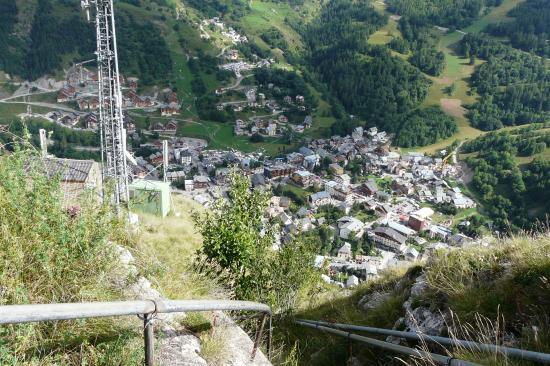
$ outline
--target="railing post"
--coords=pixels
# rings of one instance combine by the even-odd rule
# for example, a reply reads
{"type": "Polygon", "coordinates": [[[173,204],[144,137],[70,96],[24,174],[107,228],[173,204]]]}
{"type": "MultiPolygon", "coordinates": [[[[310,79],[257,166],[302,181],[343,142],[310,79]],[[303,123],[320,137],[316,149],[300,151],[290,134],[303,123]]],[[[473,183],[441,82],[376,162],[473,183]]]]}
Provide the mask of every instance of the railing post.
{"type": "Polygon", "coordinates": [[[259,327],[257,330],[251,357],[251,361],[255,360],[254,359],[262,337],[264,325],[266,320],[267,314],[264,314],[261,318],[259,327]]]}
{"type": "Polygon", "coordinates": [[[143,318],[144,326],[144,335],[145,357],[145,366],[153,366],[154,358],[154,337],[153,333],[152,314],[144,314],[143,318]]]}

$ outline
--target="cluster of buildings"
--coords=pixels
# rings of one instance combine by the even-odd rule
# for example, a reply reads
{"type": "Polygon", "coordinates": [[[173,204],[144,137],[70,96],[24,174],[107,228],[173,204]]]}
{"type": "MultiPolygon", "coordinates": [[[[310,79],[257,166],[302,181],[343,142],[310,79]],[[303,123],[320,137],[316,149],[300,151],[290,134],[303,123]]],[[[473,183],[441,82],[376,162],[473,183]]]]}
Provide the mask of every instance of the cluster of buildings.
{"type": "MultiPolygon", "coordinates": [[[[233,166],[250,177],[254,187],[262,189],[290,186],[303,192],[305,198],[299,207],[293,207],[292,200],[283,195],[272,198],[267,214],[279,220],[281,229],[275,246],[286,245],[293,235],[323,227],[328,228],[341,247],[333,249],[331,255],[322,257],[332,282],[340,272],[364,281],[387,267],[418,260],[428,255],[436,248],[461,246],[474,240],[452,230],[452,220],[444,221],[441,213],[436,214],[437,204],[442,201],[459,209],[475,207],[475,202],[448,183],[461,175],[459,166],[447,164],[442,159],[411,152],[402,155],[390,149],[391,136],[374,128],[364,130],[359,127],[349,136],[314,140],[282,158],[269,159],[259,153],[249,154],[233,151],[207,150],[205,143],[192,145],[177,138],[171,140],[169,157],[171,167],[168,179],[201,204],[208,206],[228,189],[228,174],[233,166]],[[332,206],[341,216],[332,222],[323,214],[332,206]],[[357,248],[367,242],[375,249],[364,255],[357,248]],[[347,170],[351,165],[355,165],[354,172],[347,170]]],[[[152,167],[162,161],[162,155],[160,151],[146,159],[152,167]]]]}
{"type": "Polygon", "coordinates": [[[213,17],[215,18],[207,19],[203,20],[201,26],[201,38],[205,39],[209,39],[212,37],[207,33],[205,32],[203,26],[212,26],[219,29],[221,31],[221,35],[227,39],[234,44],[244,43],[248,42],[248,38],[246,36],[239,34],[236,30],[229,26],[226,30],[225,23],[218,17],[213,17]]]}
{"type": "Polygon", "coordinates": [[[258,68],[270,67],[273,60],[262,59],[252,63],[244,61],[237,61],[223,64],[218,67],[223,70],[227,70],[233,72],[237,78],[240,78],[244,72],[252,70],[258,68]]]}

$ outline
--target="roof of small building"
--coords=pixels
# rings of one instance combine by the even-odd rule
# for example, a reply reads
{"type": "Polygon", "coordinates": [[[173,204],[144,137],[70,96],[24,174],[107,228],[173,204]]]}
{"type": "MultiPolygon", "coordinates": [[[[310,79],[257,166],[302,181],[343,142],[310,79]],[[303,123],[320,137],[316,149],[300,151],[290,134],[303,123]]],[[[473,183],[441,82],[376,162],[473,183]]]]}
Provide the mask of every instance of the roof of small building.
{"type": "Polygon", "coordinates": [[[61,158],[48,158],[44,160],[44,164],[47,174],[51,177],[59,175],[61,181],[70,182],[86,182],[93,167],[97,163],[91,160],[59,159],[61,158]]]}

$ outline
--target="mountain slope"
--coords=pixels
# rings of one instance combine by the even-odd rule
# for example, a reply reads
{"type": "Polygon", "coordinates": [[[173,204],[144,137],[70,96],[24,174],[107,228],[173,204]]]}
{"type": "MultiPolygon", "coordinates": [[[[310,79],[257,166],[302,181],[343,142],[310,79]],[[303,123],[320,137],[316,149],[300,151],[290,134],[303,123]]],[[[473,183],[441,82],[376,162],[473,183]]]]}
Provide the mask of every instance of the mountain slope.
{"type": "MultiPolygon", "coordinates": [[[[309,304],[276,330],[276,338],[296,347],[299,365],[329,365],[344,364],[349,356],[347,339],[292,324],[293,319],[309,319],[403,330],[412,328],[434,335],[439,334],[445,336],[451,334],[460,339],[502,344],[542,352],[550,352],[550,323],[544,311],[550,304],[550,287],[547,279],[550,274],[550,261],[547,254],[550,249],[550,236],[546,233],[537,237],[521,236],[495,241],[489,246],[473,246],[451,251],[436,252],[426,264],[410,268],[407,272],[387,272],[378,280],[366,282],[358,288],[346,294],[341,292],[331,295],[322,291],[312,296],[309,304]]],[[[382,365],[398,365],[403,363],[395,359],[396,355],[375,348],[352,344],[352,354],[365,364],[382,365]]],[[[486,365],[531,365],[529,363],[478,352],[469,352],[459,349],[449,351],[453,356],[486,365]]],[[[415,342],[408,342],[408,346],[416,346],[415,342]]],[[[419,364],[431,364],[424,360],[419,364]]],[[[374,335],[365,333],[369,338],[374,335]]]]}

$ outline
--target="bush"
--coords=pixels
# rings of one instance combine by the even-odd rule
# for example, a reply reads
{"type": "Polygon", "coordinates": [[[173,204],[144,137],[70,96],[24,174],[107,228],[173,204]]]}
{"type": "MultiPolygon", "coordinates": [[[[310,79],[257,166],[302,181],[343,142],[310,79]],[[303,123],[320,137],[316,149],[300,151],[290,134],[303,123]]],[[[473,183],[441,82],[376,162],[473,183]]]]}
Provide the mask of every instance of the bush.
{"type": "Polygon", "coordinates": [[[250,139],[251,142],[256,143],[264,142],[265,140],[265,138],[261,135],[257,133],[256,133],[252,135],[250,139]]]}
{"type": "Polygon", "coordinates": [[[212,211],[194,215],[194,222],[203,238],[203,246],[198,252],[203,268],[215,269],[221,276],[226,285],[232,289],[238,299],[258,301],[269,304],[275,312],[291,311],[306,289],[314,280],[313,262],[314,256],[312,245],[304,241],[295,240],[278,250],[273,250],[272,246],[275,241],[276,226],[263,216],[268,205],[269,194],[258,190],[252,190],[249,179],[234,172],[231,175],[231,187],[228,193],[228,200],[219,199],[213,207],[212,211]]]}

